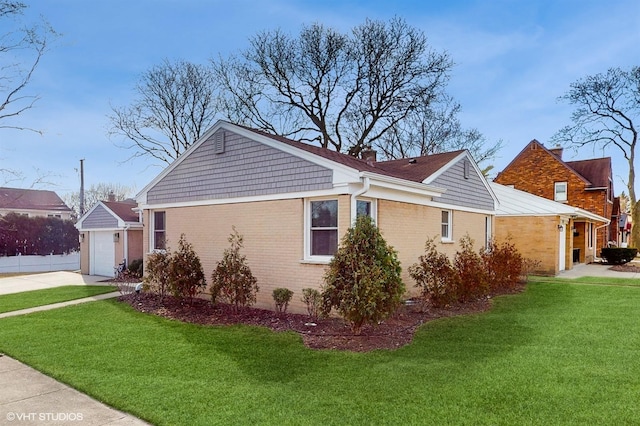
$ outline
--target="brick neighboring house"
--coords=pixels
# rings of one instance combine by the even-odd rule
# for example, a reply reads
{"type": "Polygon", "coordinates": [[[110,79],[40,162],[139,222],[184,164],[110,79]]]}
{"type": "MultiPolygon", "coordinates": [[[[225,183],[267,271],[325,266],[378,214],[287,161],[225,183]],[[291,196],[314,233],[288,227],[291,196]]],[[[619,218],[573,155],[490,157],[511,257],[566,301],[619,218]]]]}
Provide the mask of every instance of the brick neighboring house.
{"type": "Polygon", "coordinates": [[[0,187],[0,217],[12,212],[30,217],[57,217],[66,220],[71,219],[73,210],[66,205],[62,200],[54,191],[12,188],[0,187]]]}
{"type": "MultiPolygon", "coordinates": [[[[575,207],[580,208],[610,220],[612,219],[614,203],[611,158],[609,157],[577,161],[563,161],[562,156],[563,149],[559,147],[548,149],[534,138],[493,181],[497,183],[575,207]]],[[[586,222],[575,222],[574,238],[584,238],[595,233],[596,239],[595,253],[599,253],[602,247],[606,247],[609,241],[617,239],[617,235],[610,235],[610,226],[602,225],[593,229],[593,225],[586,222]]],[[[580,253],[579,262],[588,262],[594,259],[585,258],[585,253],[580,253]]]]}

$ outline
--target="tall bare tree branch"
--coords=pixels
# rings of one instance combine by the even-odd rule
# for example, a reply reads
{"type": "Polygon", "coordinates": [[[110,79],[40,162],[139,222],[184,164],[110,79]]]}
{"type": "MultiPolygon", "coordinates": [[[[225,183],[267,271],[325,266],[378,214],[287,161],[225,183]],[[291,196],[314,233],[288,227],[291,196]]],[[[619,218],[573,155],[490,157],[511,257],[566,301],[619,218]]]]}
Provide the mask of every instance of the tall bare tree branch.
{"type": "Polygon", "coordinates": [[[628,163],[628,176],[626,184],[628,190],[633,224],[631,238],[632,244],[636,245],[640,244],[640,209],[635,190],[635,159],[638,136],[637,122],[640,118],[640,67],[636,66],[628,71],[617,68],[611,68],[607,72],[585,77],[571,84],[570,90],[559,98],[576,107],[571,116],[573,123],[560,130],[553,138],[554,142],[571,144],[575,147],[591,145],[606,149],[613,146],[628,163]]]}

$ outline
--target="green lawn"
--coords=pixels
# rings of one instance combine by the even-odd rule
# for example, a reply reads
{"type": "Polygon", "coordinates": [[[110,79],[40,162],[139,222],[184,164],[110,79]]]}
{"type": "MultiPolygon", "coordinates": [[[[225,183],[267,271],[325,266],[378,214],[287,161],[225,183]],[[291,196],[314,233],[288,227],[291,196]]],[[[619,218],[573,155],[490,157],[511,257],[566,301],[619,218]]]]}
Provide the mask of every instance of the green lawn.
{"type": "Polygon", "coordinates": [[[534,282],[521,294],[496,298],[492,311],[482,314],[438,320],[422,326],[411,345],[397,350],[361,354],[306,350],[298,335],[245,326],[207,327],[185,324],[139,313],[113,299],[0,320],[0,350],[113,406],[156,424],[177,425],[247,424],[308,425],[432,424],[551,425],[605,425],[638,424],[640,408],[640,287],[534,282]]]}
{"type": "Polygon", "coordinates": [[[4,295],[0,295],[0,313],[12,311],[72,300],[96,295],[106,293],[117,291],[117,287],[113,286],[64,286],[48,289],[37,290],[19,293],[4,295]]]}

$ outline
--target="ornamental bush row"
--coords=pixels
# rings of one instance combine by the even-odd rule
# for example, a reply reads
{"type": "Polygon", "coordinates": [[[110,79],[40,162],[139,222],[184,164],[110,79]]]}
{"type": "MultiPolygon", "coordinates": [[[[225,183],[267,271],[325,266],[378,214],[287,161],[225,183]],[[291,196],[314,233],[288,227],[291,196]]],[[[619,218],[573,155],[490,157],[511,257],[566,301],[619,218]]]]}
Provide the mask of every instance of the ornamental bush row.
{"type": "Polygon", "coordinates": [[[525,278],[529,270],[535,266],[535,262],[523,258],[513,244],[507,241],[500,243],[490,242],[488,246],[475,253],[473,247],[473,240],[467,235],[461,239],[460,244],[461,248],[456,254],[452,262],[446,255],[437,251],[434,238],[428,239],[425,245],[425,254],[420,257],[417,263],[409,267],[409,274],[417,282],[416,286],[420,288],[423,296],[435,306],[440,307],[459,302],[464,303],[494,293],[503,292],[516,288],[525,278]]]}
{"type": "MultiPolygon", "coordinates": [[[[335,309],[351,326],[354,333],[359,334],[364,325],[378,323],[393,314],[401,304],[406,289],[400,277],[401,270],[396,251],[388,245],[371,218],[363,215],[358,217],[353,227],[348,229],[326,271],[321,292],[310,288],[304,288],[302,298],[312,319],[328,315],[335,309]]],[[[433,238],[426,241],[424,254],[409,269],[409,273],[416,282],[424,297],[437,307],[459,302],[467,302],[490,294],[515,288],[526,274],[529,266],[535,266],[521,256],[513,244],[506,242],[501,244],[491,243],[479,252],[474,252],[472,239],[467,235],[460,240],[460,249],[451,262],[447,255],[438,252],[433,238]]],[[[207,286],[199,259],[182,234],[177,253],[156,253],[149,256],[145,280],[148,286],[163,298],[168,292],[179,298],[194,297],[207,286]]],[[[234,227],[228,240],[230,244],[212,274],[212,303],[222,302],[232,305],[237,312],[240,307],[251,306],[255,301],[259,288],[244,256],[240,252],[243,247],[243,238],[234,227]]],[[[291,289],[275,288],[272,295],[278,312],[285,313],[293,295],[291,289]]]]}

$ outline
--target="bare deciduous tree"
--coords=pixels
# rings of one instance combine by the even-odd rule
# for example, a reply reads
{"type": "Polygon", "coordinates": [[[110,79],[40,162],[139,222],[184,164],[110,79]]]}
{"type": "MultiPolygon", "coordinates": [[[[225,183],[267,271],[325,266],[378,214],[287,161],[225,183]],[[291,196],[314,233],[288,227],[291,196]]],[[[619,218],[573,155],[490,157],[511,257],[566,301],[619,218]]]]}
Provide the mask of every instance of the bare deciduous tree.
{"type": "MultiPolygon", "coordinates": [[[[480,164],[493,159],[502,145],[501,139],[487,148],[487,139],[476,129],[464,129],[457,117],[462,107],[449,96],[443,94],[435,101],[422,103],[409,114],[404,120],[400,122],[379,141],[378,147],[386,158],[393,159],[421,156],[464,149],[469,150],[473,158],[480,164]]],[[[492,166],[485,166],[483,172],[488,173],[492,166]]]]}
{"type": "Polygon", "coordinates": [[[9,0],[0,0],[0,20],[3,30],[0,36],[0,129],[28,130],[42,133],[29,126],[22,125],[15,122],[16,118],[33,107],[40,97],[35,94],[29,94],[26,90],[41,59],[48,49],[51,40],[59,36],[45,21],[38,25],[23,26],[18,18],[27,7],[23,2],[9,0]]]}
{"type": "Polygon", "coordinates": [[[607,149],[614,146],[629,164],[627,186],[633,224],[630,242],[636,246],[640,243],[640,209],[635,190],[635,152],[638,141],[638,130],[636,126],[640,115],[640,66],[635,66],[629,71],[611,67],[606,73],[586,77],[571,84],[570,90],[559,98],[577,107],[572,114],[572,124],[561,129],[553,138],[555,142],[572,144],[576,148],[592,145],[607,149]]]}
{"type": "MultiPolygon", "coordinates": [[[[101,183],[92,185],[89,189],[85,190],[84,198],[86,207],[85,212],[92,208],[97,203],[100,201],[108,201],[110,196],[113,195],[115,201],[123,201],[134,195],[135,188],[126,185],[115,183],[101,183]]],[[[79,191],[75,191],[61,196],[66,205],[72,209],[77,217],[79,217],[80,199],[79,191]]]]}
{"type": "Polygon", "coordinates": [[[180,60],[175,62],[165,61],[161,64],[153,67],[144,73],[135,88],[136,97],[131,106],[119,107],[112,107],[110,135],[124,138],[119,145],[133,151],[132,157],[150,156],[168,164],[174,160],[195,141],[213,124],[217,111],[217,95],[216,82],[210,69],[204,66],[180,60]]]}
{"type": "Polygon", "coordinates": [[[346,35],[318,24],[303,27],[298,37],[292,37],[279,30],[262,32],[251,39],[251,46],[240,58],[235,57],[212,64],[226,92],[225,110],[231,120],[272,133],[295,138],[356,156],[367,146],[376,146],[381,139],[418,107],[436,99],[448,78],[448,72],[453,65],[448,55],[431,49],[424,34],[401,19],[395,18],[387,22],[369,20],[353,29],[351,34],[346,35]]]}

